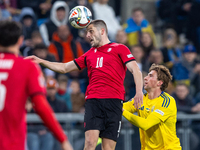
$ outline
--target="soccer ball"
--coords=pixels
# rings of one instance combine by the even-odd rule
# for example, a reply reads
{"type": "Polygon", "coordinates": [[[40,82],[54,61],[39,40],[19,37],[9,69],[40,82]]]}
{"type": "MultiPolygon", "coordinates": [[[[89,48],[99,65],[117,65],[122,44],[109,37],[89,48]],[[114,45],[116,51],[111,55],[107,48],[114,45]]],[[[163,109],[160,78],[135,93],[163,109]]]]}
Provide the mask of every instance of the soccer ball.
{"type": "Polygon", "coordinates": [[[75,7],[70,11],[69,16],[69,21],[72,26],[79,29],[84,28],[88,26],[92,19],[92,14],[91,12],[87,7],[83,6],[77,6],[75,7]]]}

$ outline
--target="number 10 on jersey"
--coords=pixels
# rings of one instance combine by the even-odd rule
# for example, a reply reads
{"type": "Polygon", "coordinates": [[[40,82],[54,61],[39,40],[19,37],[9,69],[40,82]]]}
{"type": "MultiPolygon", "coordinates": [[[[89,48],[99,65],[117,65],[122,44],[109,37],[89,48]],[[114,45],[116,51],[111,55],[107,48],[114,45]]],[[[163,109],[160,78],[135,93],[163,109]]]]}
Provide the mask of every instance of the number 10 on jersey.
{"type": "Polygon", "coordinates": [[[98,57],[97,59],[96,68],[99,68],[103,66],[103,57],[98,57]]]}

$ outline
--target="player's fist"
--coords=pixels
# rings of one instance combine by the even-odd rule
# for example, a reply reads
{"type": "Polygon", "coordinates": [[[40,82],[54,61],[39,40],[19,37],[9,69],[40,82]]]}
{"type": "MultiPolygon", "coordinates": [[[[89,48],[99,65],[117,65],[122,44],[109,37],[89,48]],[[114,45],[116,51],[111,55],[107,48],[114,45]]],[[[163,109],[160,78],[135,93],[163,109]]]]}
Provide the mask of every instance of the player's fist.
{"type": "Polygon", "coordinates": [[[73,150],[73,149],[71,145],[69,142],[70,141],[65,141],[61,144],[62,150],[73,150]]]}
{"type": "Polygon", "coordinates": [[[42,63],[42,59],[39,58],[33,55],[31,56],[26,57],[23,59],[29,59],[33,61],[38,64],[42,63]]]}

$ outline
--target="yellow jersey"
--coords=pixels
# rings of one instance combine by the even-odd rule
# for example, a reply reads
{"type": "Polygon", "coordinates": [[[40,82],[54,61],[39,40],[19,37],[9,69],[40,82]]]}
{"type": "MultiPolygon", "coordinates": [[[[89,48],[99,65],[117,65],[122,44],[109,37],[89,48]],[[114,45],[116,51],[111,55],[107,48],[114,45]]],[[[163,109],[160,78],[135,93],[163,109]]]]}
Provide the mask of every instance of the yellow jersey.
{"type": "MultiPolygon", "coordinates": [[[[123,104],[123,109],[128,111],[132,113],[137,112],[140,117],[144,120],[143,118],[147,118],[150,115],[154,117],[156,117],[160,119],[160,123],[157,124],[151,127],[145,131],[140,128],[139,129],[140,132],[141,150],[181,150],[180,141],[176,134],[177,109],[175,99],[167,93],[163,92],[162,92],[160,96],[154,99],[148,99],[148,94],[144,94],[143,101],[143,105],[138,109],[137,110],[134,106],[134,99],[130,100],[130,101],[123,104]]],[[[123,114],[126,118],[125,114],[127,113],[123,114]]],[[[154,120],[149,120],[152,121],[154,120]]]]}

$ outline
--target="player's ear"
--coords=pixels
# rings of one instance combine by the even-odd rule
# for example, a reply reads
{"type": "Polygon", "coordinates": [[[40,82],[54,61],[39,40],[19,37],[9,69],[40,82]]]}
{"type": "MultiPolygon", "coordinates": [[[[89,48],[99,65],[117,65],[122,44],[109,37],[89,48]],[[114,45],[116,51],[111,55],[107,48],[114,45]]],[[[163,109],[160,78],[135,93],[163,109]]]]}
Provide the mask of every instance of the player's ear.
{"type": "Polygon", "coordinates": [[[163,83],[163,81],[161,80],[160,81],[159,79],[158,84],[160,87],[163,83]]]}
{"type": "Polygon", "coordinates": [[[22,45],[24,40],[24,36],[20,36],[17,42],[17,43],[20,47],[22,45]]]}
{"type": "Polygon", "coordinates": [[[101,28],[101,35],[105,34],[105,29],[103,28],[101,28]]]}

